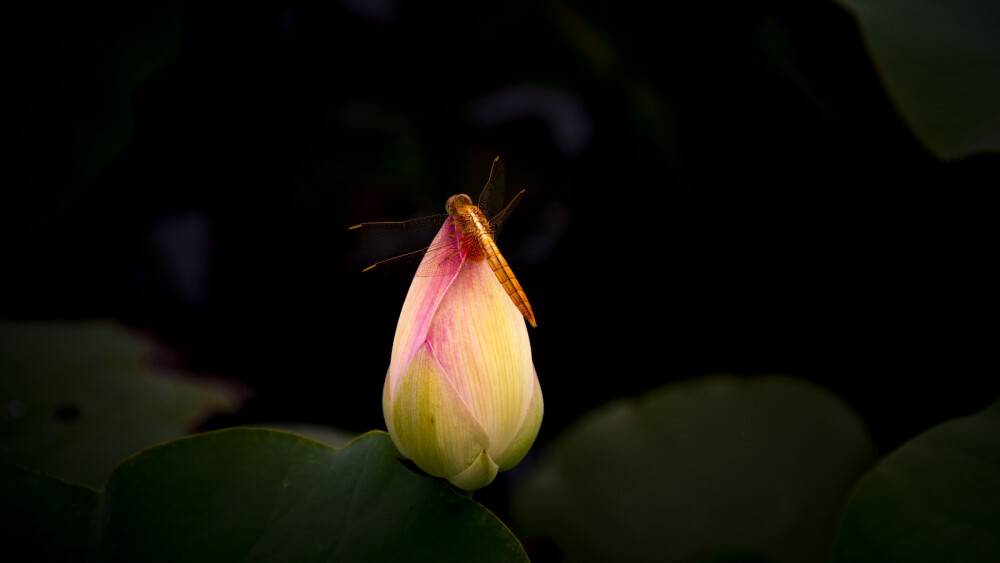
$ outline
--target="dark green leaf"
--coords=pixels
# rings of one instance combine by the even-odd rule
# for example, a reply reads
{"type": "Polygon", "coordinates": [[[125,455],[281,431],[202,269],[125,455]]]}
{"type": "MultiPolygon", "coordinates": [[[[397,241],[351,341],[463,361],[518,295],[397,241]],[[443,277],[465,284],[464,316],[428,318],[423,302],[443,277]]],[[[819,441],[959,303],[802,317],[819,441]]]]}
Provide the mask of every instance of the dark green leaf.
{"type": "Polygon", "coordinates": [[[59,561],[65,563],[85,560],[92,535],[91,528],[100,498],[100,493],[92,489],[68,483],[39,473],[0,463],[0,544],[7,555],[17,554],[21,561],[59,561]]]}
{"type": "Polygon", "coordinates": [[[717,376],[664,386],[635,400],[618,400],[586,417],[557,440],[514,491],[513,522],[524,538],[549,537],[570,561],[701,561],[724,560],[827,561],[840,506],[856,479],[874,461],[875,451],[862,420],[834,394],[813,384],[786,377],[737,378],[717,376]]]}
{"type": "Polygon", "coordinates": [[[6,513],[29,512],[42,534],[79,536],[46,507],[50,505],[70,505],[75,498],[80,512],[92,506],[93,544],[101,561],[223,562],[228,561],[528,561],[518,541],[495,516],[442,481],[413,474],[398,461],[398,452],[385,432],[370,432],[339,451],[300,436],[276,430],[238,428],[218,431],[175,440],[137,454],[116,468],[97,504],[76,488],[43,483],[36,492],[8,498],[8,490],[45,477],[22,474],[0,482],[0,510],[6,513]]]}
{"type": "Polygon", "coordinates": [[[0,321],[0,461],[32,468],[57,477],[99,487],[117,463],[142,448],[186,434],[212,413],[234,411],[247,393],[238,386],[194,378],[149,366],[159,347],[146,338],[117,324],[105,321],[12,323],[0,321]]]}
{"type": "Polygon", "coordinates": [[[258,424],[245,425],[248,427],[267,428],[281,430],[307,437],[324,444],[336,448],[342,448],[358,437],[358,433],[350,432],[336,428],[317,424],[299,423],[262,423],[258,424]]]}
{"type": "Polygon", "coordinates": [[[836,0],[855,14],[871,55],[880,72],[888,93],[919,138],[941,158],[961,157],[979,152],[1000,150],[1000,3],[995,0],[957,0],[946,2],[937,0],[836,0]]]}
{"type": "Polygon", "coordinates": [[[846,507],[835,544],[835,561],[930,562],[1000,562],[1000,400],[981,413],[944,423],[916,437],[885,458],[859,485],[846,507]]]}

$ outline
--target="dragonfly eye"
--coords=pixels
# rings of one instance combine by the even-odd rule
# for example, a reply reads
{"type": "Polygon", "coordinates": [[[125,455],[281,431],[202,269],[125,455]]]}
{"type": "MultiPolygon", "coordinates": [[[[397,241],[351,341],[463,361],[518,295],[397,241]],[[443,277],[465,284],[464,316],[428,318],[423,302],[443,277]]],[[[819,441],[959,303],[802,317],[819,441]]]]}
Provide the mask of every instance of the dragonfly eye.
{"type": "Polygon", "coordinates": [[[448,214],[453,216],[457,214],[459,207],[470,206],[472,205],[472,200],[467,194],[457,194],[448,198],[446,205],[446,210],[448,214]]]}

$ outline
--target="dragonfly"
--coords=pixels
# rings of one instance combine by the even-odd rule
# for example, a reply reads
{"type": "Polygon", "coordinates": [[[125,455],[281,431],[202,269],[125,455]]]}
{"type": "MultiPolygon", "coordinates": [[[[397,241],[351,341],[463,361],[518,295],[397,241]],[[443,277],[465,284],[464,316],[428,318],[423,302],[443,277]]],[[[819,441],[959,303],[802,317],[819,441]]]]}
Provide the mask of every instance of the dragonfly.
{"type": "Polygon", "coordinates": [[[452,239],[376,262],[365,268],[363,272],[425,257],[416,275],[421,276],[444,275],[448,269],[435,267],[458,252],[465,252],[465,259],[476,264],[486,260],[497,279],[513,303],[532,327],[537,327],[532,308],[522,287],[496,244],[496,238],[502,226],[524,195],[525,189],[518,192],[502,210],[504,186],[504,167],[498,155],[493,161],[487,182],[476,205],[467,194],[457,194],[449,197],[446,203],[447,214],[436,215],[403,221],[369,222],[354,225],[348,228],[399,233],[414,231],[421,232],[430,227],[439,229],[446,220],[455,225],[459,241],[452,239]]]}

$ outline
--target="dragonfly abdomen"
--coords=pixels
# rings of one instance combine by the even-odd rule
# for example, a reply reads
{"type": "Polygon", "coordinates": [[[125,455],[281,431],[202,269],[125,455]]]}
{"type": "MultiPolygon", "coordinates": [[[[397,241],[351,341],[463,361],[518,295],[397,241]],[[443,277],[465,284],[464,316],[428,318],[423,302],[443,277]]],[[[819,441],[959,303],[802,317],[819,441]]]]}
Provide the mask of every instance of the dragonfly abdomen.
{"type": "Polygon", "coordinates": [[[465,234],[471,235],[475,238],[482,253],[480,259],[485,258],[507,294],[524,317],[533,327],[537,326],[532,309],[526,295],[519,282],[501,253],[493,238],[487,222],[481,211],[475,206],[469,206],[460,213],[460,226],[465,234]]]}
{"type": "Polygon", "coordinates": [[[526,295],[519,282],[489,234],[484,234],[479,240],[485,256],[491,268],[507,294],[518,309],[533,327],[537,326],[532,309],[526,295]]]}

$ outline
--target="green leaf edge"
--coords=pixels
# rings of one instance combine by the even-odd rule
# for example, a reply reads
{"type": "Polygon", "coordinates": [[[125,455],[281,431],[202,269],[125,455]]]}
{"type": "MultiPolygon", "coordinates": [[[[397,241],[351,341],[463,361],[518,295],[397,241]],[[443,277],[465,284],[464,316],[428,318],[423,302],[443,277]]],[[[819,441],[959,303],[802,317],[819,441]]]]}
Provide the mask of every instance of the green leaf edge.
{"type": "MultiPolygon", "coordinates": [[[[105,481],[105,487],[99,489],[87,485],[44,473],[39,470],[25,467],[15,463],[0,461],[0,469],[9,468],[27,475],[34,475],[60,485],[87,491],[94,495],[87,502],[91,504],[91,511],[87,528],[84,532],[83,545],[78,546],[87,554],[79,560],[88,561],[96,559],[97,551],[101,541],[97,530],[102,520],[104,489],[118,470],[149,451],[182,441],[196,439],[208,435],[230,433],[259,432],[272,433],[292,436],[299,440],[310,442],[333,451],[340,451],[370,436],[383,436],[388,443],[392,444],[391,438],[385,430],[370,430],[357,436],[342,447],[336,448],[310,437],[284,430],[262,426],[240,426],[220,429],[182,436],[151,445],[130,455],[118,463],[105,481]]],[[[440,482],[458,502],[472,502],[494,519],[516,544],[524,561],[530,561],[523,544],[507,523],[502,520],[487,507],[473,500],[472,495],[455,487],[443,479],[424,474],[403,463],[406,469],[425,478],[440,482]]],[[[404,461],[400,453],[399,460],[404,461]]]]}
{"type": "MultiPolygon", "coordinates": [[[[843,506],[835,537],[831,558],[831,562],[854,561],[860,556],[872,557],[876,553],[880,560],[894,560],[891,553],[878,552],[884,548],[893,549],[893,545],[877,541],[882,538],[881,534],[871,535],[872,530],[866,528],[866,524],[862,510],[866,504],[872,504],[868,497],[873,494],[872,487],[885,487],[890,480],[886,474],[901,474],[897,465],[903,464],[901,475],[913,479],[908,474],[906,464],[912,459],[921,457],[920,448],[940,447],[950,433],[956,433],[961,440],[968,440],[970,430],[974,430],[974,423],[978,418],[993,419],[993,425],[1000,425],[1000,397],[981,411],[948,420],[934,426],[919,434],[886,456],[861,479],[856,483],[843,506]]],[[[993,557],[1000,557],[1000,538],[992,546],[992,555],[981,558],[971,551],[950,553],[949,561],[994,561],[993,557]]],[[[1000,526],[1000,507],[993,514],[1000,526]]],[[[999,439],[993,446],[1000,447],[999,439]]],[[[927,481],[918,476],[916,481],[927,481]]],[[[959,446],[968,445],[960,441],[959,446]]]]}

